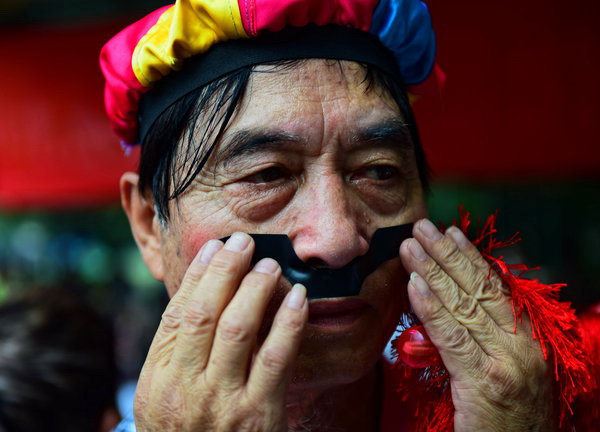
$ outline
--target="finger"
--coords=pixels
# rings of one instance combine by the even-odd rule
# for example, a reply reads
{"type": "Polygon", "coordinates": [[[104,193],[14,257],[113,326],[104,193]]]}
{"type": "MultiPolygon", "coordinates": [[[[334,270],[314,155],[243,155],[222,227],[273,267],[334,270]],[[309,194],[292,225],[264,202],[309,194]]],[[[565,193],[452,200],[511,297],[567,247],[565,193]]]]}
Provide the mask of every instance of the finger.
{"type": "Polygon", "coordinates": [[[210,353],[214,337],[215,329],[222,312],[239,286],[242,279],[247,272],[254,247],[251,237],[242,233],[235,233],[228,239],[223,248],[214,255],[197,284],[191,291],[181,312],[181,323],[177,333],[177,338],[172,358],[173,368],[187,372],[192,379],[205,369],[210,353]]]}
{"type": "Polygon", "coordinates": [[[491,317],[495,321],[506,331],[510,331],[514,328],[512,307],[501,289],[502,283],[497,274],[491,270],[488,265],[484,270],[474,265],[449,235],[442,235],[429,220],[423,219],[415,225],[414,234],[419,244],[412,245],[411,249],[417,271],[431,284],[435,283],[427,275],[438,276],[443,279],[447,277],[452,279],[458,287],[478,301],[491,317]],[[421,251],[418,246],[422,246],[421,251]],[[424,249],[425,253],[420,252],[424,249]]]}
{"type": "Polygon", "coordinates": [[[242,385],[246,383],[248,369],[251,356],[256,344],[256,337],[262,322],[266,308],[281,274],[281,270],[277,262],[269,258],[265,258],[257,263],[253,270],[244,278],[237,293],[222,314],[217,326],[215,338],[208,365],[206,370],[207,378],[226,387],[242,385]]]}
{"type": "Polygon", "coordinates": [[[469,330],[457,320],[455,316],[448,311],[425,280],[413,271],[408,286],[409,298],[414,311],[423,324],[429,337],[438,350],[445,367],[453,378],[461,380],[470,377],[479,377],[480,371],[486,371],[491,363],[491,359],[482,347],[472,336],[469,330]]]}
{"type": "Polygon", "coordinates": [[[174,343],[180,324],[183,309],[187,301],[188,296],[198,284],[212,257],[223,247],[223,243],[218,240],[209,240],[201,247],[188,268],[179,289],[171,299],[162,315],[160,323],[148,353],[147,359],[151,361],[156,358],[159,351],[170,360],[170,355],[174,347],[174,343]]]}
{"type": "Polygon", "coordinates": [[[424,261],[419,260],[427,255],[416,239],[411,239],[402,245],[401,249],[408,249],[409,253],[404,251],[402,256],[411,255],[413,260],[413,276],[418,273],[427,285],[429,291],[433,292],[436,298],[431,300],[440,302],[445,311],[469,331],[475,340],[488,355],[497,355],[506,340],[506,335],[503,329],[494,321],[476,298],[463,290],[437,264],[434,260],[429,257],[424,261]]]}
{"type": "Polygon", "coordinates": [[[272,328],[263,345],[257,354],[249,376],[247,389],[249,396],[258,400],[267,400],[279,402],[285,399],[290,378],[308,317],[308,302],[306,298],[306,288],[300,284],[295,284],[285,298],[276,315],[272,328]]]}
{"type": "Polygon", "coordinates": [[[175,304],[180,307],[184,307],[190,294],[195,290],[215,254],[221,250],[224,246],[222,241],[214,239],[210,239],[200,249],[188,267],[178,290],[173,296],[170,303],[175,304]]]}
{"type": "Polygon", "coordinates": [[[474,244],[470,242],[463,232],[455,226],[447,228],[445,234],[451,237],[461,251],[471,262],[475,266],[484,272],[489,273],[495,287],[501,291],[506,295],[510,295],[509,290],[503,285],[501,280],[497,273],[493,270],[474,244]]]}

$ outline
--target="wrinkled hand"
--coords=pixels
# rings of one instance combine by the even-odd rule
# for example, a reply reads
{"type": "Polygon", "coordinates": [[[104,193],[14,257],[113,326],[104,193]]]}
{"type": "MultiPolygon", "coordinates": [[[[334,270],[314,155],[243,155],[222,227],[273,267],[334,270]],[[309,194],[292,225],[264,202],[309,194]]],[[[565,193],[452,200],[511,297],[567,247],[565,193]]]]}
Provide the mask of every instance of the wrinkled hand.
{"type": "Polygon", "coordinates": [[[429,220],[420,220],[413,230],[414,239],[405,240],[400,249],[403,262],[408,272],[414,272],[408,285],[409,298],[414,311],[423,324],[431,340],[438,350],[451,379],[452,398],[455,409],[455,432],[508,431],[555,431],[551,402],[552,398],[551,377],[538,342],[532,339],[529,323],[525,319],[518,324],[516,333],[511,303],[500,278],[489,266],[476,248],[457,227],[450,227],[443,236],[429,220]]]}
{"type": "Polygon", "coordinates": [[[248,270],[254,247],[252,239],[246,234],[236,234],[224,245],[219,240],[211,240],[204,245],[189,267],[178,291],[173,297],[164,313],[141,374],[135,397],[134,415],[138,432],[235,431],[287,432],[285,403],[288,384],[308,313],[305,288],[301,286],[294,287],[281,304],[267,338],[256,354],[257,335],[267,307],[281,274],[281,269],[273,259],[260,260],[253,269],[248,270]]]}

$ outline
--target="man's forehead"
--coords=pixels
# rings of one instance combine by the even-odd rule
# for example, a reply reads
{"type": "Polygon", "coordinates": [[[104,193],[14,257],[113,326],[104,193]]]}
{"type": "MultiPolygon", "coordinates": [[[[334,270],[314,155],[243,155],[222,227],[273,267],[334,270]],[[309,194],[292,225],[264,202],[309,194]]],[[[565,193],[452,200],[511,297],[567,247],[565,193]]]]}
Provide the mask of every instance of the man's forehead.
{"type": "Polygon", "coordinates": [[[265,93],[272,95],[282,95],[287,98],[294,97],[298,100],[302,100],[306,97],[314,97],[317,93],[323,98],[345,94],[357,99],[380,97],[392,99],[386,90],[368,74],[369,67],[352,61],[344,60],[318,59],[304,59],[277,65],[260,65],[254,68],[247,91],[248,96],[265,93]]]}
{"type": "MultiPolygon", "coordinates": [[[[306,154],[319,153],[326,142],[337,141],[343,150],[351,150],[355,147],[387,143],[393,143],[396,149],[412,148],[410,133],[396,102],[387,90],[371,76],[367,79],[367,67],[351,61],[318,59],[306,59],[275,65],[261,65],[253,71],[243,96],[215,149],[213,162],[226,163],[232,158],[261,151],[301,151],[306,154]],[[304,77],[301,86],[299,77],[304,77]]],[[[210,116],[199,120],[195,127],[196,143],[209,142],[204,136],[210,116]]]]}
{"type": "Polygon", "coordinates": [[[296,85],[301,85],[304,83],[313,83],[317,79],[321,79],[325,77],[335,82],[342,83],[346,81],[352,82],[356,78],[360,81],[364,81],[366,66],[356,62],[347,60],[310,58],[312,59],[298,59],[272,64],[268,64],[256,65],[253,69],[254,75],[253,80],[267,79],[280,80],[285,81],[289,79],[299,80],[296,85]]]}
{"type": "Polygon", "coordinates": [[[289,134],[305,135],[307,128],[319,127],[320,121],[335,126],[338,122],[346,129],[349,123],[354,127],[365,127],[392,118],[400,118],[401,114],[397,104],[388,91],[383,89],[379,82],[371,77],[367,77],[367,70],[362,66],[354,62],[316,59],[311,59],[281,68],[264,66],[252,74],[244,96],[228,128],[233,132],[254,129],[258,127],[280,129],[289,134]]]}

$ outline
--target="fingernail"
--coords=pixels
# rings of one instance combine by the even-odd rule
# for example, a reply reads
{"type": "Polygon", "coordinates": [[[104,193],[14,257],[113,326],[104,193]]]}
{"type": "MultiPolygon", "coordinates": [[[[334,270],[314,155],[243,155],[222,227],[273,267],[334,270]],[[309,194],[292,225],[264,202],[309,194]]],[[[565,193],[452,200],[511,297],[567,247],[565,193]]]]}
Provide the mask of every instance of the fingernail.
{"type": "Polygon", "coordinates": [[[436,241],[442,238],[443,235],[440,232],[434,225],[432,222],[427,219],[424,219],[419,222],[419,229],[429,240],[436,241]]]}
{"type": "Polygon", "coordinates": [[[426,253],[422,247],[416,239],[411,239],[409,244],[409,248],[414,258],[421,262],[422,262],[426,261],[428,257],[426,253]]]}
{"type": "Polygon", "coordinates": [[[213,257],[223,246],[222,242],[218,240],[210,240],[205,243],[201,249],[200,254],[200,260],[203,264],[208,265],[213,257]]]}
{"type": "Polygon", "coordinates": [[[244,251],[250,242],[250,238],[247,234],[236,232],[229,238],[225,244],[224,249],[235,252],[240,252],[244,251]]]}
{"type": "Polygon", "coordinates": [[[424,298],[431,296],[431,291],[428,286],[425,280],[421,277],[415,272],[412,272],[410,276],[410,283],[416,290],[419,295],[424,298]]]}
{"type": "Polygon", "coordinates": [[[301,310],[306,300],[306,289],[302,284],[298,284],[298,283],[293,286],[288,298],[287,303],[288,308],[296,310],[301,310]]]}
{"type": "Polygon", "coordinates": [[[254,269],[257,272],[267,274],[271,274],[275,273],[278,267],[278,263],[274,260],[270,258],[264,258],[257,263],[254,269]]]}
{"type": "Polygon", "coordinates": [[[462,231],[458,228],[454,226],[450,226],[446,231],[446,232],[457,245],[458,247],[462,249],[466,247],[467,247],[470,242],[469,241],[462,231]]]}

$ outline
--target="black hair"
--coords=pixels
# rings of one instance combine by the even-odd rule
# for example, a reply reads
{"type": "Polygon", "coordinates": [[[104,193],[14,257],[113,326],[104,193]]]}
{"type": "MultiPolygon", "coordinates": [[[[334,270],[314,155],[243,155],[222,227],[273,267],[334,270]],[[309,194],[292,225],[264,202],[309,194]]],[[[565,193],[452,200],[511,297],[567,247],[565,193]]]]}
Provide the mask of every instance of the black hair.
{"type": "MultiPolygon", "coordinates": [[[[169,201],[181,196],[201,171],[219,141],[242,98],[250,77],[254,70],[254,66],[247,66],[236,70],[189,93],[166,109],[157,119],[148,132],[142,144],[139,172],[139,190],[144,195],[151,186],[155,208],[161,221],[166,222],[169,218],[169,201]],[[203,119],[206,124],[198,144],[194,133],[199,119],[203,119]]],[[[367,85],[367,90],[372,87],[378,87],[389,93],[397,104],[410,133],[421,183],[426,192],[429,188],[429,169],[421,143],[415,119],[403,84],[395,77],[370,64],[362,64],[365,74],[364,81],[367,85]]],[[[268,63],[275,69],[292,67],[306,60],[284,60],[268,63]]]]}
{"type": "Polygon", "coordinates": [[[67,291],[55,289],[35,289],[17,297],[6,300],[0,307],[0,431],[21,432],[98,432],[103,416],[110,409],[114,410],[117,375],[112,328],[89,306],[67,291]]]}

